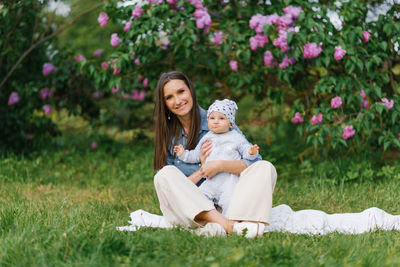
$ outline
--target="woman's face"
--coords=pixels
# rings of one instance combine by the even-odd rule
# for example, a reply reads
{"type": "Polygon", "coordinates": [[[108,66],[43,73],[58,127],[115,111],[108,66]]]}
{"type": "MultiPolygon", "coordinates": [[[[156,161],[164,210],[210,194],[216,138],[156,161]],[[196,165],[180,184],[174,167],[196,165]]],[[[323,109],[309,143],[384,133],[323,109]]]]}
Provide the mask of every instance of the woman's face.
{"type": "Polygon", "coordinates": [[[173,79],[166,83],[163,88],[164,100],[167,107],[171,112],[175,114],[179,117],[184,117],[188,115],[191,110],[193,106],[193,100],[192,95],[190,90],[187,86],[184,81],[177,79],[173,79]]]}

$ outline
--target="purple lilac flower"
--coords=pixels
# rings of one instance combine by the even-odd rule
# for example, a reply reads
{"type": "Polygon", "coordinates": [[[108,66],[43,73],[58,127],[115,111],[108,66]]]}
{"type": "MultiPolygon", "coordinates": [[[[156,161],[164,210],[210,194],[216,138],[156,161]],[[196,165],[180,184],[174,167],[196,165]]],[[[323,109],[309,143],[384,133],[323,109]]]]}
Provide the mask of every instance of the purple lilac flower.
{"type": "Polygon", "coordinates": [[[363,40],[361,40],[365,43],[367,43],[369,41],[370,37],[370,33],[368,31],[364,31],[362,32],[363,36],[363,40]]]}
{"type": "Polygon", "coordinates": [[[43,101],[44,100],[47,98],[51,98],[53,95],[53,90],[52,92],[49,88],[45,88],[41,90],[40,91],[40,97],[43,101]]]}
{"type": "Polygon", "coordinates": [[[96,57],[99,57],[103,52],[105,50],[101,49],[97,49],[94,53],[95,58],[96,57]]]}
{"type": "Polygon", "coordinates": [[[117,33],[113,33],[111,36],[111,40],[110,42],[113,47],[118,46],[121,42],[122,41],[118,38],[118,34],[117,33]]]}
{"type": "Polygon", "coordinates": [[[393,106],[394,104],[394,100],[393,99],[389,101],[387,98],[382,98],[381,100],[384,105],[388,107],[389,111],[393,106]]]}
{"type": "Polygon", "coordinates": [[[20,98],[17,92],[12,92],[9,97],[8,104],[10,106],[15,104],[19,102],[20,100],[20,98]]]}
{"type": "Polygon", "coordinates": [[[354,130],[352,125],[348,125],[344,128],[344,132],[342,136],[345,139],[347,139],[351,137],[355,134],[355,130],[354,130]]]}
{"type": "Polygon", "coordinates": [[[132,15],[134,18],[138,18],[142,16],[143,15],[143,11],[141,7],[142,6],[136,6],[134,10],[132,11],[132,15]]]}
{"type": "Polygon", "coordinates": [[[216,45],[220,45],[222,43],[223,39],[223,33],[221,32],[216,32],[214,35],[214,44],[216,45]]]}
{"type": "Polygon", "coordinates": [[[43,66],[43,71],[42,69],[43,76],[46,76],[56,71],[56,67],[51,63],[45,63],[43,66]]]}
{"type": "Polygon", "coordinates": [[[323,117],[322,113],[318,113],[317,115],[313,115],[313,116],[310,122],[311,122],[311,124],[315,125],[322,122],[323,121],[323,117]]]}
{"type": "Polygon", "coordinates": [[[128,20],[130,21],[127,21],[123,29],[124,31],[125,32],[129,30],[131,26],[132,22],[132,20],[128,20]]]}
{"type": "Polygon", "coordinates": [[[102,11],[99,15],[97,20],[101,27],[105,27],[107,23],[109,20],[109,18],[107,14],[103,12],[102,11]]]}
{"type": "Polygon", "coordinates": [[[337,61],[342,59],[346,54],[346,50],[342,49],[342,47],[340,46],[336,46],[335,48],[334,59],[337,61]]]}
{"type": "Polygon", "coordinates": [[[292,123],[302,123],[304,120],[299,112],[296,112],[293,118],[291,119],[292,123]]]}
{"type": "Polygon", "coordinates": [[[238,67],[238,65],[237,61],[231,60],[229,63],[230,67],[233,71],[237,71],[238,67]]]}
{"type": "Polygon", "coordinates": [[[307,43],[304,47],[303,46],[304,50],[303,54],[304,58],[309,59],[317,57],[322,51],[322,50],[321,46],[319,46],[315,43],[307,43]]]}
{"type": "Polygon", "coordinates": [[[49,105],[47,104],[42,107],[46,115],[50,115],[52,111],[52,107],[49,105]]]}
{"type": "Polygon", "coordinates": [[[337,96],[331,99],[331,107],[335,109],[341,106],[342,104],[342,99],[338,96],[337,96]]]}

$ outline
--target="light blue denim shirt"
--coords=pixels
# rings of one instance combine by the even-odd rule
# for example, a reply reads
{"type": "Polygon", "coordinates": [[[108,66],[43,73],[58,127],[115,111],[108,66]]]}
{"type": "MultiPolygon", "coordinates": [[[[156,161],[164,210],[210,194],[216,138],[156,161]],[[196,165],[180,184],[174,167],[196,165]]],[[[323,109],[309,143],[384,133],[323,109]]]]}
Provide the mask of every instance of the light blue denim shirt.
{"type": "MultiPolygon", "coordinates": [[[[200,169],[201,165],[200,163],[186,163],[179,159],[173,151],[174,139],[173,139],[167,154],[167,165],[174,165],[179,169],[187,176],[189,176],[196,171],[200,169]]],[[[207,112],[203,108],[199,107],[200,114],[201,118],[201,123],[199,135],[197,142],[198,144],[199,140],[210,130],[208,129],[207,112]]],[[[177,145],[181,144],[186,148],[187,140],[187,136],[186,132],[182,128],[181,137],[177,142],[177,145]]],[[[256,159],[249,161],[251,160],[242,159],[246,164],[248,166],[257,161],[262,159],[259,154],[256,159]]],[[[233,129],[237,131],[244,136],[237,126],[235,125],[233,129]]]]}

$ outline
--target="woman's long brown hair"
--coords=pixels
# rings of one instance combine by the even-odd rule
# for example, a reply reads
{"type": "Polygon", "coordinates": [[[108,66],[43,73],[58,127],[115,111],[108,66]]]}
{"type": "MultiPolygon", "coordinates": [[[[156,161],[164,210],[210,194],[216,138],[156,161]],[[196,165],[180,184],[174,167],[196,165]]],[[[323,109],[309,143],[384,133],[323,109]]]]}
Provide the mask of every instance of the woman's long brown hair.
{"type": "Polygon", "coordinates": [[[195,90],[191,81],[183,73],[176,71],[166,73],[162,73],[159,79],[156,90],[156,100],[154,112],[155,114],[155,140],[154,153],[153,168],[156,170],[160,169],[166,165],[167,152],[174,137],[175,137],[175,145],[180,136],[182,130],[182,126],[176,115],[167,108],[165,103],[163,90],[165,85],[171,80],[177,79],[184,81],[191,93],[193,101],[193,107],[190,112],[191,121],[186,149],[194,149],[197,143],[200,129],[201,119],[196,96],[195,90]]]}

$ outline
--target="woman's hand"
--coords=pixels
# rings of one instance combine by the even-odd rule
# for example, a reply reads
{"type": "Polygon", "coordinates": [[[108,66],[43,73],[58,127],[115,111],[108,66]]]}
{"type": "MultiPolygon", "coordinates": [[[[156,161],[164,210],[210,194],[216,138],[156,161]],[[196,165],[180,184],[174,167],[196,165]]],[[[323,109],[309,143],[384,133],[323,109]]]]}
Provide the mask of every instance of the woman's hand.
{"type": "Polygon", "coordinates": [[[205,163],[206,159],[210,154],[212,150],[212,143],[210,141],[206,141],[202,144],[201,148],[201,152],[200,156],[201,164],[203,165],[205,163]]]}
{"type": "Polygon", "coordinates": [[[221,167],[224,161],[220,160],[214,160],[216,161],[211,161],[201,165],[203,166],[200,168],[200,172],[203,178],[210,179],[218,173],[222,171],[221,167]]]}

